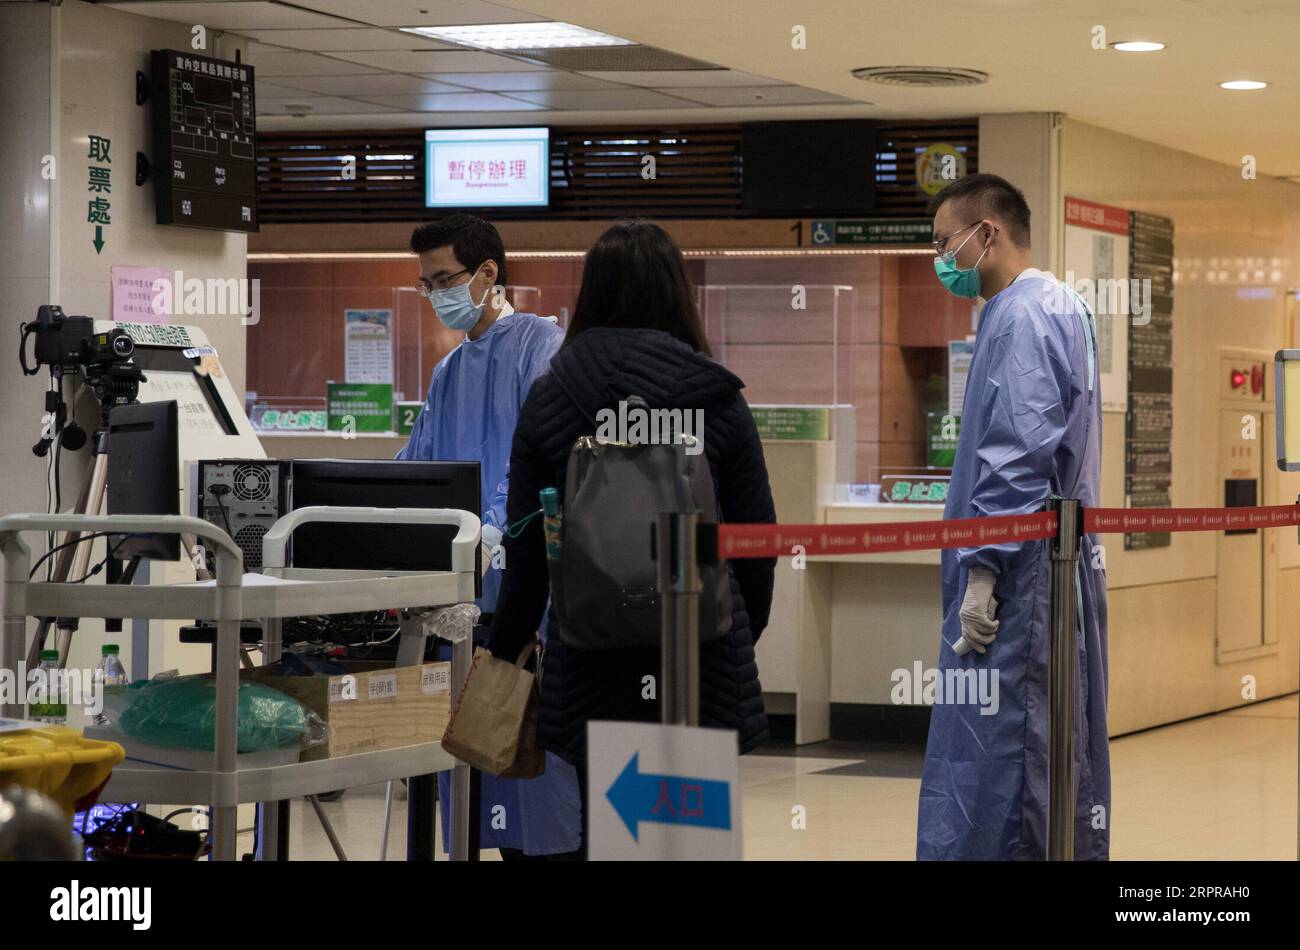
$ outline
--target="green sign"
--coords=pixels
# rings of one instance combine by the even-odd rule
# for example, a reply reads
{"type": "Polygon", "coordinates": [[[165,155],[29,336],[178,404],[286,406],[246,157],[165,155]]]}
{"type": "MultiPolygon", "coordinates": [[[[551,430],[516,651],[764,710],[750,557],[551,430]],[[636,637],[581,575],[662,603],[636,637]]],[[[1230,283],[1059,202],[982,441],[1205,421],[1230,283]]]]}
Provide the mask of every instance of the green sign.
{"type": "Polygon", "coordinates": [[[327,410],[329,431],[362,432],[388,432],[393,430],[393,403],[391,383],[345,383],[327,382],[327,410]]]}
{"type": "Polygon", "coordinates": [[[927,466],[934,468],[952,468],[955,463],[955,458],[960,417],[950,415],[944,412],[931,410],[926,412],[927,424],[927,466]]]}
{"type": "Polygon", "coordinates": [[[750,409],[761,439],[776,440],[824,441],[831,437],[830,410],[825,407],[803,407],[755,406],[750,409]]]}
{"type": "Polygon", "coordinates": [[[901,504],[941,504],[946,502],[949,483],[948,476],[933,477],[882,476],[881,497],[884,501],[901,504]]]}
{"type": "Polygon", "coordinates": [[[813,220],[810,234],[812,246],[853,245],[929,245],[933,238],[930,218],[918,219],[835,220],[825,219],[813,220]]]}
{"type": "Polygon", "coordinates": [[[249,417],[255,429],[266,432],[303,431],[326,431],[327,423],[327,415],[326,411],[265,408],[255,408],[249,417]]]}
{"type": "Polygon", "coordinates": [[[410,435],[413,430],[414,425],[423,407],[423,402],[417,401],[401,401],[396,404],[396,432],[401,435],[410,435]]]}

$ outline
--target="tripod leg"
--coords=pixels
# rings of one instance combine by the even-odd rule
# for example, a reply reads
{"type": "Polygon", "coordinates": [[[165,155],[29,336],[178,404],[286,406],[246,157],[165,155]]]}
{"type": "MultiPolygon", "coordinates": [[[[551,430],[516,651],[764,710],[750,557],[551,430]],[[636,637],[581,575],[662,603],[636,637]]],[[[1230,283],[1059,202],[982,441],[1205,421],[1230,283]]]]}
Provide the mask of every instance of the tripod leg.
{"type": "Polygon", "coordinates": [[[316,795],[306,796],[315,811],[329,842],[339,861],[348,861],[347,857],[335,832],[316,795]]]}
{"type": "MultiPolygon", "coordinates": [[[[61,583],[66,581],[70,575],[75,550],[81,546],[70,544],[82,536],[82,532],[68,532],[62,541],[69,545],[61,549],[55,559],[55,566],[51,576],[52,582],[61,583]]],[[[39,664],[39,654],[45,647],[51,622],[50,618],[41,618],[38,624],[35,636],[27,655],[27,667],[34,670],[39,664]]],[[[85,513],[92,481],[88,479],[82,488],[73,511],[75,513],[85,513]]],[[[55,541],[59,543],[56,536],[55,541]]]]}
{"type": "MultiPolygon", "coordinates": [[[[96,450],[95,462],[91,477],[87,502],[87,514],[99,515],[103,509],[107,486],[107,468],[108,456],[105,450],[106,434],[101,434],[96,450]]],[[[94,541],[83,541],[72,548],[75,552],[70,580],[77,581],[85,576],[88,570],[94,541]]],[[[65,668],[76,621],[74,617],[71,623],[60,623],[57,643],[59,654],[59,668],[65,668]]]]}

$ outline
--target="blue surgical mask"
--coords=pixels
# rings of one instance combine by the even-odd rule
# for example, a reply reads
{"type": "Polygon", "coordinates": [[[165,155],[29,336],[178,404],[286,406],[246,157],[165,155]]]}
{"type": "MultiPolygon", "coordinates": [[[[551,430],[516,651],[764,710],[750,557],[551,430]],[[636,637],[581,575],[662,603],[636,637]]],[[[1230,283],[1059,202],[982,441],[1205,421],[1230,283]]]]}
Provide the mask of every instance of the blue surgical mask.
{"type": "Polygon", "coordinates": [[[975,298],[980,296],[980,276],[977,266],[989,249],[985,247],[975,265],[964,270],[956,265],[956,254],[966,242],[978,232],[973,232],[955,250],[937,256],[934,260],[934,267],[937,277],[949,292],[960,298],[975,298]]]}
{"type": "Polygon", "coordinates": [[[477,323],[481,316],[490,288],[485,292],[481,301],[476,304],[472,299],[469,287],[478,272],[477,269],[468,282],[441,290],[434,290],[429,294],[429,298],[440,320],[450,329],[458,331],[467,331],[477,323]]]}

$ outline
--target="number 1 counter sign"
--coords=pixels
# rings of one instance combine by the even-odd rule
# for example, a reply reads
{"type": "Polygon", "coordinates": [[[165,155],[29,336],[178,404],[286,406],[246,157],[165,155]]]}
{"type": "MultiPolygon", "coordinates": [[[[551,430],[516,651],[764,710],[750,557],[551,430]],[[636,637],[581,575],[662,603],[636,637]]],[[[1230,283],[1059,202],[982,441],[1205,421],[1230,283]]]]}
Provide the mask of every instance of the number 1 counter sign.
{"type": "Polygon", "coordinates": [[[742,857],[737,735],[734,731],[638,723],[592,721],[588,727],[588,765],[590,856],[593,860],[738,860],[742,857]]]}

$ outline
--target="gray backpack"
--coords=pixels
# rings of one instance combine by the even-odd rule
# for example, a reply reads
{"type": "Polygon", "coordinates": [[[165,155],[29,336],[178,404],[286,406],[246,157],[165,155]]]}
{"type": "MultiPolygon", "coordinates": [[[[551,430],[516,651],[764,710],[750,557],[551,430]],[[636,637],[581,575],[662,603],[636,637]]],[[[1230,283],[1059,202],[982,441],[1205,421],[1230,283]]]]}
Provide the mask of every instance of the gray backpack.
{"type": "MultiPolygon", "coordinates": [[[[652,556],[652,528],[660,511],[679,510],[681,504],[700,511],[700,523],[716,525],[718,512],[709,466],[703,451],[687,455],[692,436],[677,436],[677,444],[635,444],[599,442],[592,435],[578,438],[569,454],[562,514],[560,558],[549,560],[553,605],[564,645],[587,650],[661,646],[661,604],[656,587],[656,564],[652,556]]],[[[701,568],[699,637],[701,644],[723,637],[731,628],[731,586],[726,561],[718,560],[701,568]]],[[[631,397],[627,404],[646,405],[639,397],[631,397]]]]}

